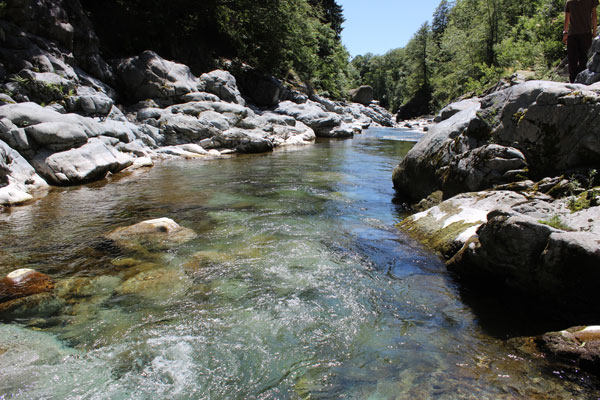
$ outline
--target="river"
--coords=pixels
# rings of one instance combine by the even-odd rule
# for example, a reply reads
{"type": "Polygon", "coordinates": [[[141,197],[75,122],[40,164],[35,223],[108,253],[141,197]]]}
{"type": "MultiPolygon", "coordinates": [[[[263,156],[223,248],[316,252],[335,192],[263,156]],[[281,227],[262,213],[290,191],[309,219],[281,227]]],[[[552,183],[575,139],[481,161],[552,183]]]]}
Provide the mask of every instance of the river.
{"type": "Polygon", "coordinates": [[[11,335],[36,344],[19,350],[19,357],[0,351],[0,399],[440,399],[562,399],[594,397],[594,383],[589,377],[558,370],[539,355],[531,355],[509,338],[531,330],[525,317],[502,313],[493,298],[483,307],[469,296],[447,272],[442,261],[397,230],[394,225],[406,215],[402,206],[395,204],[390,172],[420,135],[406,130],[372,129],[350,141],[323,140],[312,146],[219,160],[164,161],[148,171],[115,176],[106,181],[78,187],[56,189],[35,203],[0,214],[0,275],[27,266],[49,274],[65,295],[61,311],[52,317],[24,319],[0,325],[0,335],[11,335]],[[159,217],[168,217],[198,233],[197,239],[175,246],[122,250],[102,238],[116,228],[159,217]]]}

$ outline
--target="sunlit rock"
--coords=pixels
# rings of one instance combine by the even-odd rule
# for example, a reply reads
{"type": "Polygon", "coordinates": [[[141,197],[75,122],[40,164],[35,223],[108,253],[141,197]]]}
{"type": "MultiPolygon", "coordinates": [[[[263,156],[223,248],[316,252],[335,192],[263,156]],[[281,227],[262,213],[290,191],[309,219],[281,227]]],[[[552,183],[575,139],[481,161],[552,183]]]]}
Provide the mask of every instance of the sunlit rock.
{"type": "Polygon", "coordinates": [[[10,273],[0,280],[0,302],[28,296],[46,292],[51,292],[54,288],[54,284],[51,278],[47,275],[31,269],[26,268],[16,270],[10,273]]]}
{"type": "Polygon", "coordinates": [[[536,339],[537,344],[543,351],[556,358],[569,363],[584,370],[600,376],[600,326],[588,326],[586,327],[574,327],[558,332],[551,332],[543,335],[536,339]]]}
{"type": "Polygon", "coordinates": [[[196,233],[191,229],[187,228],[181,226],[171,219],[167,218],[160,218],[141,222],[132,226],[119,228],[107,235],[107,238],[122,246],[131,248],[146,247],[150,249],[162,248],[183,243],[192,240],[197,237],[196,233]]]}

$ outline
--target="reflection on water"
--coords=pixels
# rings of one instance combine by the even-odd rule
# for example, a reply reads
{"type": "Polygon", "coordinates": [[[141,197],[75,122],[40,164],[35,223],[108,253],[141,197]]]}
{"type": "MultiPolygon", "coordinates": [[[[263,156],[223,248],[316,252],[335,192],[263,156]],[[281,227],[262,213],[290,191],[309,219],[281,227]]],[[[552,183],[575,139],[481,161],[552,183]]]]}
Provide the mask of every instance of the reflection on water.
{"type": "Polygon", "coordinates": [[[270,399],[293,398],[422,399],[571,398],[590,394],[588,377],[579,383],[554,374],[542,358],[527,355],[518,347],[484,333],[439,259],[425,251],[393,228],[404,211],[392,202],[391,170],[413,143],[396,139],[414,135],[413,131],[375,129],[351,141],[321,141],[314,146],[258,156],[242,156],[220,161],[171,161],[134,175],[114,177],[111,182],[57,190],[38,202],[0,215],[2,242],[0,274],[25,265],[50,274],[57,282],[57,291],[63,304],[62,311],[52,317],[27,319],[0,326],[0,336],[18,338],[17,343],[32,342],[37,345],[0,353],[0,363],[5,377],[0,381],[0,398],[173,399],[270,399]],[[197,232],[199,237],[182,245],[145,248],[120,248],[103,237],[113,229],[156,217],[168,217],[197,232]]]}

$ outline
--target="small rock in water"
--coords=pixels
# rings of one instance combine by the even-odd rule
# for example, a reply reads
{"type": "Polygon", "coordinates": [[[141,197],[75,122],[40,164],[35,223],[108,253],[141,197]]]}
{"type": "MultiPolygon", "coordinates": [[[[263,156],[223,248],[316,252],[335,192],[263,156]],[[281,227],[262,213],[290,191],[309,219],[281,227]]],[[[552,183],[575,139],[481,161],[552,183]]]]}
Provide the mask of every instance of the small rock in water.
{"type": "Polygon", "coordinates": [[[10,273],[0,280],[0,302],[11,300],[36,294],[48,292],[52,291],[54,288],[54,284],[49,276],[32,269],[19,269],[10,273]]]}
{"type": "Polygon", "coordinates": [[[180,244],[196,238],[196,234],[192,229],[186,228],[181,226],[171,219],[167,218],[160,218],[141,222],[132,226],[119,228],[107,235],[108,239],[112,240],[118,244],[127,247],[136,247],[142,245],[150,245],[154,248],[160,247],[171,244],[180,244]]]}

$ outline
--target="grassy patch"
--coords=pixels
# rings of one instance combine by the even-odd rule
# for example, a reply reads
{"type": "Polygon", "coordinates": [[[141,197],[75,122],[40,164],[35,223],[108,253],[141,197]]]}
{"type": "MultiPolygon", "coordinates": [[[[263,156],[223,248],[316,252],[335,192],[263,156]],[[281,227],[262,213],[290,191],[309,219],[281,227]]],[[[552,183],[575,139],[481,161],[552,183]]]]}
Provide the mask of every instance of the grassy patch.
{"type": "Polygon", "coordinates": [[[561,219],[559,215],[555,215],[550,218],[551,219],[543,220],[539,220],[538,222],[560,230],[567,231],[574,231],[574,229],[573,229],[564,223],[561,219]]]}

